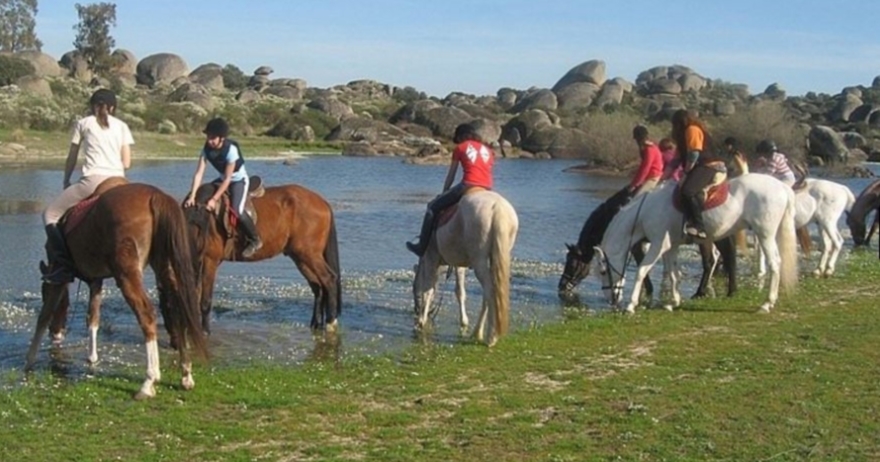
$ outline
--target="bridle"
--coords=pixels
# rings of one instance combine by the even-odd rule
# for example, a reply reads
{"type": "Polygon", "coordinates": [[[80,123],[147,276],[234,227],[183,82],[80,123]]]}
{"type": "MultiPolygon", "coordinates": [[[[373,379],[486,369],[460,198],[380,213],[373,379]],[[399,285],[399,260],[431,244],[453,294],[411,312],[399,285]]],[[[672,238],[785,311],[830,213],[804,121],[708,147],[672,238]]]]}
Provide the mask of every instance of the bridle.
{"type": "Polygon", "coordinates": [[[626,269],[631,258],[632,239],[634,234],[636,224],[640,215],[641,210],[648,193],[644,193],[641,198],[631,230],[628,243],[625,252],[626,252],[622,268],[619,270],[612,265],[605,251],[601,252],[604,264],[606,268],[605,273],[607,280],[606,284],[600,288],[603,290],[612,290],[612,304],[616,304],[619,300],[620,295],[617,292],[613,278],[614,275],[619,276],[619,281],[624,279],[626,269]]]}

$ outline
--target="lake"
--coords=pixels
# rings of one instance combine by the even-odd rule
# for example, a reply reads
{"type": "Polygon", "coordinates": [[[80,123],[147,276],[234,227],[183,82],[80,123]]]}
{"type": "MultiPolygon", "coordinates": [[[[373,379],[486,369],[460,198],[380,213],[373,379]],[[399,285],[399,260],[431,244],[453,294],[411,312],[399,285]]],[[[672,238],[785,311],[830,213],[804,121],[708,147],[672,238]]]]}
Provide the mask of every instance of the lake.
{"type": "MultiPolygon", "coordinates": [[[[422,166],[403,163],[401,158],[358,158],[335,156],[304,156],[288,163],[281,160],[249,160],[248,172],[262,176],[266,184],[298,183],[323,195],[331,204],[336,214],[343,282],[343,311],[340,318],[340,342],[330,347],[314,339],[309,328],[312,300],[311,290],[288,258],[280,257],[257,263],[223,263],[218,274],[210,343],[215,363],[232,364],[257,360],[296,364],[312,356],[371,355],[400,350],[413,342],[412,270],[417,258],[405,249],[404,242],[415,237],[427,202],[441,191],[447,166],[422,166]]],[[[577,289],[581,304],[567,308],[557,299],[556,286],[564,263],[565,243],[574,243],[587,216],[602,201],[626,183],[626,179],[563,171],[578,162],[498,159],[495,169],[496,190],[506,197],[517,210],[521,227],[515,244],[511,296],[511,330],[517,330],[562,320],[567,310],[606,310],[597,279],[589,276],[577,289]]],[[[0,176],[0,275],[0,370],[20,370],[40,306],[38,261],[44,257],[40,211],[61,189],[62,171],[38,169],[3,169],[0,176]]],[[[106,283],[99,342],[101,361],[94,369],[86,367],[87,347],[86,310],[87,286],[71,285],[73,303],[67,336],[61,349],[53,349],[45,339],[36,369],[50,368],[73,378],[130,365],[143,366],[142,336],[134,317],[113,283],[106,283]]],[[[128,173],[129,180],[153,184],[180,199],[188,192],[195,162],[138,162],[128,173]]],[[[440,282],[442,308],[430,341],[452,345],[460,341],[452,280],[440,282]]],[[[699,275],[695,248],[684,250],[684,294],[691,293],[699,275]]],[[[471,273],[468,278],[468,311],[474,324],[479,307],[479,285],[471,273]]],[[[842,181],[858,194],[871,179],[847,179],[842,181]]],[[[159,336],[166,368],[171,356],[164,329],[159,336]]],[[[147,287],[154,285],[150,274],[147,287]]]]}

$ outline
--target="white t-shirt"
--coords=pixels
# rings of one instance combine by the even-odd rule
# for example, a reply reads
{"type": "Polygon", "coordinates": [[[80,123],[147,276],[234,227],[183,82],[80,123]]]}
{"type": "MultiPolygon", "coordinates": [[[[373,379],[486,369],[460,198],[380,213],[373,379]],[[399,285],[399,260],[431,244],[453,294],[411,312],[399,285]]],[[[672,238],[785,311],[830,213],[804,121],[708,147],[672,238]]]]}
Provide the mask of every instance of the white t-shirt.
{"type": "Polygon", "coordinates": [[[81,119],[75,124],[72,136],[71,143],[79,145],[83,160],[82,173],[84,177],[93,175],[108,176],[124,176],[124,167],[122,161],[121,151],[123,146],[135,144],[128,125],[112,115],[108,116],[108,129],[101,127],[96,117],[92,115],[81,119]]]}

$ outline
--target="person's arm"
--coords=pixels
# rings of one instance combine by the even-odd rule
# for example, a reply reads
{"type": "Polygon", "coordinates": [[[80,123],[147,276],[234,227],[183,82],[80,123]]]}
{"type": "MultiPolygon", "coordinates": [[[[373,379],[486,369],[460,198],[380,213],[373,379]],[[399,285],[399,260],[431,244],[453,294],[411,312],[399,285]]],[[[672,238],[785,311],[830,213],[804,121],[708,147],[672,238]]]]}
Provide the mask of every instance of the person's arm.
{"type": "Polygon", "coordinates": [[[192,207],[195,203],[195,199],[197,190],[201,183],[206,165],[206,161],[204,157],[200,155],[196,170],[193,176],[191,191],[187,197],[184,203],[184,207],[192,207]]]}
{"type": "Polygon", "coordinates": [[[640,165],[631,182],[629,186],[630,191],[635,191],[647,178],[649,172],[650,164],[651,163],[645,151],[645,147],[640,148],[641,160],[640,165]]]}
{"type": "Polygon", "coordinates": [[[131,165],[131,148],[129,144],[123,144],[121,150],[121,156],[122,164],[124,169],[129,169],[131,165]]]}
{"type": "Polygon", "coordinates": [[[63,188],[65,189],[70,186],[70,179],[75,168],[77,163],[79,148],[79,144],[71,143],[69,149],[68,155],[65,164],[65,170],[63,180],[63,188]]]}
{"type": "Polygon", "coordinates": [[[458,167],[459,163],[458,157],[453,154],[444,184],[443,191],[444,192],[450,189],[454,181],[458,167]]]}
{"type": "Polygon", "coordinates": [[[225,167],[224,176],[222,181],[216,190],[214,194],[209,200],[207,204],[207,210],[214,210],[221,197],[226,191],[232,181],[232,176],[235,171],[235,162],[227,162],[225,167]]]}

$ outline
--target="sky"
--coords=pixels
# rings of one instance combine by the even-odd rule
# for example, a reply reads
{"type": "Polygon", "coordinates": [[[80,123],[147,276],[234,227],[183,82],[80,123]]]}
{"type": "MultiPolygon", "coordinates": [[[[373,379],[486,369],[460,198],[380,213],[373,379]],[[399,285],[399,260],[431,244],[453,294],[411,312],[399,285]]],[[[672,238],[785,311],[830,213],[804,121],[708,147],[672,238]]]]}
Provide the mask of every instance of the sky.
{"type": "MultiPolygon", "coordinates": [[[[574,66],[593,59],[605,61],[607,78],[622,77],[633,82],[640,72],[659,65],[683,64],[710,79],[747,84],[753,94],[776,82],[791,96],[811,92],[837,94],[846,86],[869,85],[880,72],[880,33],[876,32],[880,9],[880,0],[695,1],[661,0],[255,0],[116,0],[117,25],[110,30],[117,47],[131,51],[138,60],[155,53],[170,52],[181,56],[192,70],[204,63],[233,64],[249,75],[259,66],[269,65],[274,71],[272,78],[302,78],[312,87],[325,88],[365,78],[401,87],[410,86],[439,98],[454,92],[493,96],[499,88],[550,88],[574,66]]],[[[78,16],[73,1],[39,0],[36,35],[44,42],[42,51],[58,58],[72,49],[78,16]]]]}

